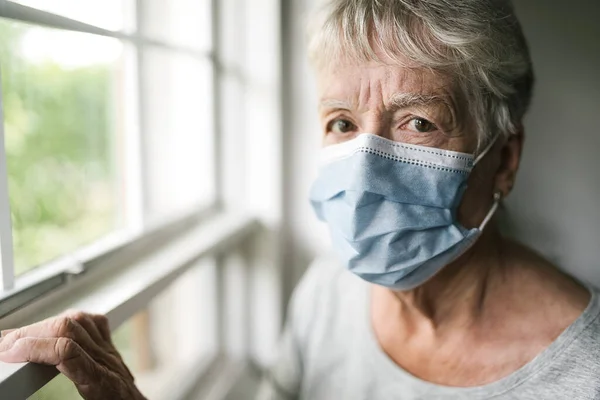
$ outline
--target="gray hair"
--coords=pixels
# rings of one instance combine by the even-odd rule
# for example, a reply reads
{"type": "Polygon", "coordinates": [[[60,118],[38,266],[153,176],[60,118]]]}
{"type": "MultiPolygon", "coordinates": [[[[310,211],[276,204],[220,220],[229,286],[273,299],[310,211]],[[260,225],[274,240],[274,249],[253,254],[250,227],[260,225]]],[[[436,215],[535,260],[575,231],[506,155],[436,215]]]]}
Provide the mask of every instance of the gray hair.
{"type": "Polygon", "coordinates": [[[527,44],[518,21],[509,0],[328,0],[309,25],[309,55],[312,62],[319,69],[329,62],[342,57],[360,62],[369,61],[380,61],[376,54],[376,50],[400,65],[411,64],[445,74],[455,80],[467,101],[467,108],[473,118],[478,134],[479,150],[496,134],[508,135],[517,131],[528,108],[532,94],[534,76],[527,44]]]}

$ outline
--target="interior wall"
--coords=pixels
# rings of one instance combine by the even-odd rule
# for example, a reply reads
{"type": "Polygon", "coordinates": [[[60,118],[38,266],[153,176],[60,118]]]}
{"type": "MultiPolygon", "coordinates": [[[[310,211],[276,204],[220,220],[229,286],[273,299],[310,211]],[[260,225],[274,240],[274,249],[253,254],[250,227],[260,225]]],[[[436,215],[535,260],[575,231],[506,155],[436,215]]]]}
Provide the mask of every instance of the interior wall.
{"type": "Polygon", "coordinates": [[[557,0],[550,2],[542,0],[517,0],[515,6],[529,42],[537,80],[532,107],[526,119],[526,143],[515,192],[507,201],[509,221],[517,237],[530,245],[572,274],[600,285],[600,208],[600,129],[598,124],[600,111],[600,23],[600,2],[593,0],[557,0]]]}
{"type": "MultiPolygon", "coordinates": [[[[566,270],[578,277],[600,285],[600,258],[597,251],[600,246],[600,134],[596,119],[600,113],[600,25],[596,22],[600,14],[600,2],[592,0],[515,0],[515,6],[530,44],[537,80],[532,107],[526,119],[526,143],[522,164],[514,191],[507,200],[504,215],[514,236],[536,249],[566,270]]],[[[329,242],[324,226],[315,220],[307,199],[309,189],[317,169],[317,152],[320,142],[316,105],[317,99],[312,75],[306,59],[304,27],[308,13],[316,0],[296,0],[287,2],[283,20],[286,25],[284,41],[285,157],[289,166],[285,174],[286,216],[290,237],[286,250],[286,258],[291,271],[290,283],[295,282],[315,255],[327,250],[329,242]]]]}

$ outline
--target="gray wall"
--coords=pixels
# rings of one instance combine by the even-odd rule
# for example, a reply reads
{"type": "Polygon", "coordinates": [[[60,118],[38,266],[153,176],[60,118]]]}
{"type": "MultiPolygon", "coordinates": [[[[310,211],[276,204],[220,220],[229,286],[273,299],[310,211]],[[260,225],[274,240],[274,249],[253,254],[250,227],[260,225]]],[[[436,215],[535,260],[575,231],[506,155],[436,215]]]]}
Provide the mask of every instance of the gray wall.
{"type": "MultiPolygon", "coordinates": [[[[508,200],[504,215],[510,230],[515,236],[578,277],[600,284],[600,21],[600,0],[515,0],[515,5],[531,47],[537,79],[534,101],[526,122],[526,144],[523,161],[515,190],[508,200]]],[[[286,127],[285,159],[290,163],[285,173],[286,213],[290,239],[286,255],[290,265],[289,286],[296,281],[310,259],[327,248],[328,240],[324,227],[315,221],[306,199],[309,187],[316,173],[316,152],[319,146],[319,134],[316,116],[316,94],[310,70],[305,59],[303,30],[307,13],[314,0],[287,1],[284,12],[285,38],[284,56],[286,127]]]]}
{"type": "Polygon", "coordinates": [[[526,146],[515,192],[509,199],[507,204],[509,221],[517,237],[532,246],[566,270],[583,279],[590,280],[600,286],[600,11],[600,2],[596,0],[517,0],[515,5],[530,45],[537,80],[532,108],[526,119],[526,146]]]}

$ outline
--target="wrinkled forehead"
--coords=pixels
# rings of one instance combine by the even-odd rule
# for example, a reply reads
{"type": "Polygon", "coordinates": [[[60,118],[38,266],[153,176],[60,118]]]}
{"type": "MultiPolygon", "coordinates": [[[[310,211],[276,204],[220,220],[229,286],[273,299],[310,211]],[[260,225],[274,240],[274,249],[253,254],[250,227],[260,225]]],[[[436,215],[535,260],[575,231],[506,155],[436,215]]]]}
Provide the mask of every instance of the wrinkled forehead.
{"type": "Polygon", "coordinates": [[[431,69],[417,66],[401,65],[392,62],[370,61],[360,61],[339,59],[330,61],[317,70],[316,74],[320,106],[337,101],[346,103],[354,108],[368,108],[386,106],[393,102],[397,103],[403,99],[419,97],[437,99],[456,106],[456,112],[460,111],[461,93],[455,79],[448,75],[431,69]]]}

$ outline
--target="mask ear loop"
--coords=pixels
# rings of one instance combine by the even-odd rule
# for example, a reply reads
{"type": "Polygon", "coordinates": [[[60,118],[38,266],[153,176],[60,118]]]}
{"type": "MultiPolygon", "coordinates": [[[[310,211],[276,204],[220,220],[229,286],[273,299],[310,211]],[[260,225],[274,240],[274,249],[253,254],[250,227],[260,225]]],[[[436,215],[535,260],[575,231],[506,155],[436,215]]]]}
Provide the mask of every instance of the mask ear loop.
{"type": "Polygon", "coordinates": [[[490,142],[484,149],[475,159],[473,163],[473,166],[475,166],[490,150],[496,142],[498,138],[501,135],[495,135],[493,139],[490,142]]]}
{"type": "Polygon", "coordinates": [[[479,227],[479,230],[482,231],[491,219],[497,210],[499,204],[502,197],[502,193],[499,190],[494,193],[494,202],[490,210],[484,219],[479,227]]]}

